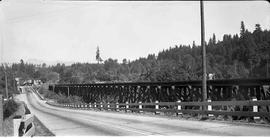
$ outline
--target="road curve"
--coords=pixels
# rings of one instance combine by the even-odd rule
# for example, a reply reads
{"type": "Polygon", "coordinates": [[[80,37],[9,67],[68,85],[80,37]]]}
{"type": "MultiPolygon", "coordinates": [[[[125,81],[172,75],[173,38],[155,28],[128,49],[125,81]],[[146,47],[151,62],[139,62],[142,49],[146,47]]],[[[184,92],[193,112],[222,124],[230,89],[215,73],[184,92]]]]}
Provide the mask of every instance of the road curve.
{"type": "MultiPolygon", "coordinates": [[[[32,113],[36,115],[43,124],[57,136],[73,136],[71,135],[82,136],[80,135],[88,136],[92,135],[99,136],[124,136],[159,135],[163,136],[170,135],[190,135],[188,136],[196,135],[232,136],[270,136],[270,128],[268,127],[251,126],[212,122],[173,119],[161,117],[142,116],[133,114],[126,114],[114,112],[105,112],[90,110],[82,110],[66,109],[52,106],[48,105],[43,101],[38,98],[37,95],[32,92],[27,92],[29,93],[24,93],[17,96],[17,99],[21,100],[25,102],[32,113]]],[[[32,91],[26,87],[23,91],[27,90],[32,91]]]]}

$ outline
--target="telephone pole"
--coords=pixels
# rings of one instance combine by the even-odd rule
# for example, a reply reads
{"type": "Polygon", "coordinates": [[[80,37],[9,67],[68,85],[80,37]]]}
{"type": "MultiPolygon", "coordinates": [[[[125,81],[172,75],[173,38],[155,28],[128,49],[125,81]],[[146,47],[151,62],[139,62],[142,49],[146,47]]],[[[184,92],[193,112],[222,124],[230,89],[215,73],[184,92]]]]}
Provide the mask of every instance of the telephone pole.
{"type": "MultiPolygon", "coordinates": [[[[202,80],[202,95],[203,101],[207,101],[207,86],[206,82],[207,78],[206,73],[206,55],[205,40],[205,36],[204,15],[204,9],[203,0],[200,0],[200,6],[201,22],[201,39],[202,55],[202,70],[203,68],[202,73],[203,73],[202,80]]],[[[204,110],[206,110],[206,107],[204,107],[204,110]]]]}
{"type": "Polygon", "coordinates": [[[266,78],[270,77],[269,76],[269,68],[268,70],[269,66],[268,63],[269,65],[269,54],[268,54],[266,62],[267,62],[266,65],[266,78]]]}
{"type": "Polygon", "coordinates": [[[7,76],[6,67],[4,65],[4,69],[5,81],[5,85],[6,97],[8,100],[8,83],[7,76]]]}

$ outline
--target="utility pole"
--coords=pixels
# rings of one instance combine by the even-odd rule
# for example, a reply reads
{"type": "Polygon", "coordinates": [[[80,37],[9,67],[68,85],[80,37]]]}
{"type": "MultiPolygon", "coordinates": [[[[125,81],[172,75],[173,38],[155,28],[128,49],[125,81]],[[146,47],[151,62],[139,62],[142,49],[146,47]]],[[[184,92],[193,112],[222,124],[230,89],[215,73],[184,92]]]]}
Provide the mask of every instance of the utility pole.
{"type": "MultiPolygon", "coordinates": [[[[206,70],[206,55],[205,40],[205,36],[204,15],[204,9],[203,0],[200,0],[200,5],[201,21],[201,39],[202,55],[202,69],[203,67],[202,74],[203,72],[202,81],[202,97],[204,102],[207,101],[207,86],[206,81],[207,77],[206,70]]],[[[206,107],[204,107],[203,110],[206,110],[206,107]]]]}
{"type": "Polygon", "coordinates": [[[4,68],[5,81],[5,85],[6,97],[8,100],[8,84],[7,81],[8,83],[7,77],[7,73],[6,66],[2,64],[4,68]]]}
{"type": "Polygon", "coordinates": [[[266,78],[270,77],[269,76],[269,68],[268,70],[269,66],[268,67],[269,62],[268,64],[269,60],[268,58],[269,58],[269,55],[267,59],[266,62],[267,60],[266,70],[267,68],[266,72],[266,78]]]}
{"type": "Polygon", "coordinates": [[[7,100],[8,98],[8,89],[7,76],[6,71],[5,70],[5,83],[6,95],[7,100]]]}
{"type": "Polygon", "coordinates": [[[4,136],[3,135],[3,129],[4,131],[3,126],[3,114],[4,116],[3,111],[4,111],[3,106],[3,96],[4,95],[0,94],[0,137],[4,136]]]}

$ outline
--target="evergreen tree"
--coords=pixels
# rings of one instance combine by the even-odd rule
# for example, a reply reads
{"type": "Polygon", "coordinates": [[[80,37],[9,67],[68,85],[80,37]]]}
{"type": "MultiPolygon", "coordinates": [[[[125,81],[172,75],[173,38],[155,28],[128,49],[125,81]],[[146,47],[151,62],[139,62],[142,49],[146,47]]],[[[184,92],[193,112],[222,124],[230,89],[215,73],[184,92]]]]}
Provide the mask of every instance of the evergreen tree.
{"type": "Polygon", "coordinates": [[[98,63],[98,64],[103,61],[100,55],[99,45],[97,48],[96,55],[96,59],[98,63]]]}
{"type": "Polygon", "coordinates": [[[240,33],[240,37],[243,37],[246,31],[245,26],[243,21],[241,21],[240,33]]]}

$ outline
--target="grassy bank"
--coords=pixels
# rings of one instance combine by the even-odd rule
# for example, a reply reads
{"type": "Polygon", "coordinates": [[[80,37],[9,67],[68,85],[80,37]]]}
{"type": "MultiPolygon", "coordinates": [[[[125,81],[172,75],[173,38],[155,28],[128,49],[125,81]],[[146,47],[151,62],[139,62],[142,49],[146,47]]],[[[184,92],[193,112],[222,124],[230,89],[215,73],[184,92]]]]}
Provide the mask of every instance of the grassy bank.
{"type": "MultiPolygon", "coordinates": [[[[31,113],[29,109],[27,107],[24,102],[18,101],[14,101],[13,99],[11,100],[5,101],[4,106],[4,124],[3,122],[4,131],[3,136],[13,136],[14,131],[13,124],[13,118],[16,116],[22,116],[26,114],[30,114],[31,113]]],[[[34,123],[34,124],[36,128],[35,132],[35,136],[54,136],[54,134],[47,129],[35,116],[34,123]]]]}
{"type": "Polygon", "coordinates": [[[34,122],[34,124],[36,128],[35,135],[36,136],[56,136],[44,125],[43,124],[35,115],[34,122]]]}

